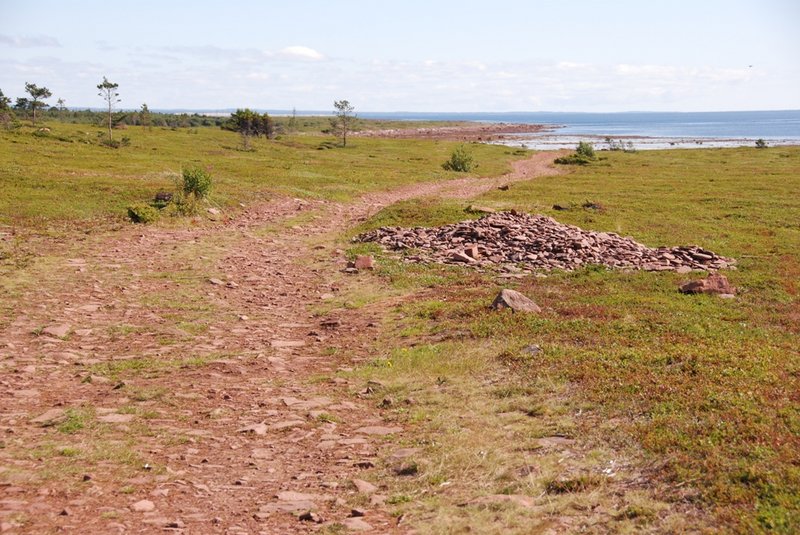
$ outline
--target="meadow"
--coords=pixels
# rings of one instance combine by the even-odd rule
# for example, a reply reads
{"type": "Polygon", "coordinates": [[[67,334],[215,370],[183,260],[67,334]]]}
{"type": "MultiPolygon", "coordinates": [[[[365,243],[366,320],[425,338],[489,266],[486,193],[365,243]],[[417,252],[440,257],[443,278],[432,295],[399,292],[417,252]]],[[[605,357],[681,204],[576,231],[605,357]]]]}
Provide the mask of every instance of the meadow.
{"type": "MultiPolygon", "coordinates": [[[[0,223],[27,226],[72,221],[124,219],[126,205],[151,200],[158,190],[172,190],[184,166],[200,166],[209,170],[214,180],[213,204],[230,208],[242,202],[277,194],[342,201],[365,192],[417,182],[439,180],[457,176],[440,168],[456,144],[448,142],[356,139],[345,149],[335,148],[334,137],[301,133],[272,140],[256,139],[252,151],[244,151],[238,134],[212,127],[184,128],[160,128],[129,127],[116,133],[117,139],[129,137],[130,146],[111,149],[100,144],[103,132],[92,125],[50,122],[38,125],[51,129],[46,134],[28,126],[0,133],[0,182],[4,193],[0,199],[0,223]]],[[[507,148],[474,144],[473,149],[480,162],[479,175],[489,176],[505,172],[508,168],[505,156],[510,152],[507,148]]],[[[308,119],[301,127],[312,130],[325,125],[325,121],[308,119]]],[[[388,123],[364,121],[366,127],[383,127],[388,123]]]]}
{"type": "MultiPolygon", "coordinates": [[[[338,280],[345,308],[369,314],[382,324],[379,339],[367,341],[372,357],[367,364],[338,373],[345,378],[372,381],[369,402],[415,431],[400,444],[418,450],[412,457],[379,465],[372,473],[390,488],[388,507],[425,532],[529,533],[538,529],[676,532],[694,530],[792,533],[800,523],[800,207],[800,147],[601,153],[599,161],[467,200],[417,199],[386,207],[358,227],[330,239],[350,255],[375,254],[377,271],[338,280]],[[510,279],[465,268],[408,264],[373,245],[349,242],[359,232],[385,225],[437,225],[480,216],[468,209],[471,204],[545,214],[586,229],[618,232],[650,246],[695,244],[738,260],[738,269],[725,273],[739,290],[736,299],[680,295],[677,284],[700,274],[621,272],[595,268],[510,279]],[[487,308],[499,288],[510,286],[530,296],[545,310],[539,315],[497,313],[487,308]]],[[[183,166],[200,165],[215,177],[210,204],[235,216],[238,206],[281,195],[347,203],[368,192],[464,176],[441,168],[456,142],[354,138],[346,149],[332,147],[332,138],[308,131],[255,142],[253,151],[243,151],[237,134],[213,128],[128,128],[117,135],[130,137],[130,145],[113,150],[98,144],[98,129],[89,125],[52,123],[47,134],[26,127],[0,133],[0,231],[24,237],[0,243],[6,311],[22,306],[20,286],[35,283],[17,275],[37,264],[38,246],[51,235],[66,239],[91,230],[100,239],[127,224],[125,206],[148,200],[159,190],[172,190],[183,166]]],[[[471,145],[480,176],[497,176],[522,154],[501,146],[471,145]]],[[[173,217],[156,225],[204,224],[173,217]]]]}
{"type": "MultiPolygon", "coordinates": [[[[616,507],[616,517],[635,524],[628,529],[682,530],[715,525],[723,531],[792,533],[800,523],[800,300],[798,296],[800,273],[800,148],[758,150],[753,148],[603,154],[599,161],[564,174],[514,185],[507,191],[494,191],[468,203],[432,199],[388,207],[355,233],[380,226],[438,225],[470,218],[469,204],[544,214],[587,229],[616,232],[652,246],[696,244],[739,260],[738,269],[724,273],[739,290],[736,300],[679,294],[677,285],[691,277],[672,273],[618,272],[592,267],[570,273],[555,272],[510,283],[545,309],[541,315],[499,314],[487,309],[498,289],[509,285],[490,273],[480,275],[465,269],[406,265],[370,244],[358,244],[352,252],[382,254],[380,274],[395,288],[412,288],[416,296],[396,311],[397,327],[373,373],[397,396],[428,400],[418,419],[429,422],[431,448],[449,460],[437,468],[437,481],[453,481],[452,489],[469,487],[473,479],[484,492],[514,494],[520,486],[509,488],[508,470],[525,462],[525,456],[481,462],[483,477],[475,475],[476,451],[509,452],[509,441],[524,448],[537,437],[560,436],[595,445],[617,445],[612,452],[588,454],[571,468],[574,474],[599,478],[587,491],[591,508],[615,502],[601,489],[620,491],[598,466],[597,455],[607,461],[628,455],[652,483],[644,503],[616,507]],[[663,513],[679,504],[711,514],[709,519],[686,522],[689,513],[663,513]],[[498,392],[498,367],[510,374],[512,386],[498,392]],[[478,420],[466,425],[459,419],[466,403],[478,420]],[[508,411],[534,415],[523,428],[508,411]]],[[[528,478],[522,486],[523,494],[541,497],[555,509],[551,514],[567,515],[572,504],[554,505],[553,476],[564,472],[564,466],[528,478]]],[[[429,484],[428,513],[442,509],[449,525],[470,525],[464,511],[429,484]]],[[[420,486],[409,485],[407,492],[420,497],[420,486]]]]}

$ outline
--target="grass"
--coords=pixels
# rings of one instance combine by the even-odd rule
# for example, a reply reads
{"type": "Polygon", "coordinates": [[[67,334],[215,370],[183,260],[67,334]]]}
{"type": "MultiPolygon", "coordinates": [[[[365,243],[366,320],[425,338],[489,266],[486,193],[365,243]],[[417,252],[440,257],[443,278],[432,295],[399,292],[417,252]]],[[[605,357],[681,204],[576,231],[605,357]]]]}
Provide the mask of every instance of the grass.
{"type": "MultiPolygon", "coordinates": [[[[238,151],[238,134],[214,128],[178,129],[128,127],[124,134],[132,139],[129,147],[110,149],[96,143],[98,128],[88,125],[55,123],[43,125],[52,129],[52,136],[36,137],[30,127],[0,132],[0,185],[4,193],[0,201],[0,224],[51,226],[60,221],[88,220],[98,218],[124,219],[128,204],[151,200],[158,190],[171,190],[184,165],[209,168],[213,178],[212,203],[221,207],[266,198],[276,193],[305,197],[345,200],[366,192],[422,181],[444,179],[459,176],[440,168],[456,144],[450,142],[354,138],[346,149],[317,150],[329,137],[307,134],[283,137],[279,140],[253,140],[253,152],[238,151]]],[[[478,176],[492,176],[507,171],[508,150],[502,147],[476,144],[471,149],[480,165],[478,176]]]]}
{"type": "MultiPolygon", "coordinates": [[[[486,309],[500,287],[493,277],[447,267],[407,266],[381,254],[378,273],[392,289],[406,288],[411,304],[399,310],[392,329],[394,339],[381,341],[382,348],[405,344],[406,349],[385,350],[364,372],[422,402],[398,416],[419,425],[451,451],[428,450],[447,478],[477,469],[458,484],[479,494],[499,491],[489,480],[473,484],[510,462],[498,459],[484,467],[456,454],[443,420],[456,427],[460,443],[480,439],[493,448],[490,415],[481,409],[519,400],[535,409],[522,431],[583,437],[584,443],[606,444],[610,457],[623,453],[644,466],[649,463],[647,496],[624,501],[612,522],[646,522],[676,530],[675,518],[663,504],[695,503],[728,531],[791,533],[800,522],[800,301],[797,294],[800,277],[800,149],[787,147],[758,151],[749,148],[607,154],[597,162],[562,175],[514,185],[510,190],[489,192],[475,203],[545,214],[588,229],[620,232],[651,246],[694,243],[739,260],[739,270],[725,273],[741,291],[735,300],[678,294],[677,285],[687,277],[669,273],[624,273],[595,268],[520,280],[516,287],[545,309],[542,315],[501,314],[486,309]],[[426,344],[426,339],[470,339],[467,346],[426,344]],[[424,392],[437,388],[458,397],[458,403],[424,392]],[[523,350],[533,343],[542,349],[534,356],[523,350]],[[604,210],[583,209],[588,198],[604,210]],[[564,406],[583,414],[581,418],[570,417],[564,406]],[[549,391],[558,403],[535,394],[549,391]],[[574,207],[563,212],[552,209],[555,204],[574,207]],[[497,379],[498,369],[507,369],[510,375],[497,379]]],[[[358,231],[387,224],[409,226],[447,223],[469,218],[460,204],[432,201],[401,204],[384,209],[358,231]]],[[[563,496],[598,494],[601,503],[610,503],[603,491],[590,488],[598,475],[579,462],[573,474],[555,474],[550,483],[540,475],[524,493],[563,496]]],[[[453,497],[426,498],[421,492],[435,492],[418,481],[401,492],[416,497],[416,503],[403,509],[423,519],[435,505],[455,523],[464,515],[449,508],[453,497]]],[[[497,451],[508,451],[498,440],[497,451]]]]}

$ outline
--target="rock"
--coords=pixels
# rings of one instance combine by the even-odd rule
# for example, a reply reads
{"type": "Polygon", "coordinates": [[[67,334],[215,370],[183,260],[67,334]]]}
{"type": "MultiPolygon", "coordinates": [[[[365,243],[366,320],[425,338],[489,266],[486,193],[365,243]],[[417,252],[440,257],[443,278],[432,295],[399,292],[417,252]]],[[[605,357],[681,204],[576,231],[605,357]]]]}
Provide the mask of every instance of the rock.
{"type": "Polygon", "coordinates": [[[736,288],[732,287],[727,278],[723,275],[715,273],[710,275],[706,278],[687,282],[680,286],[679,291],[685,294],[723,294],[732,296],[736,294],[736,288]]]}
{"type": "Polygon", "coordinates": [[[321,516],[316,513],[311,511],[308,511],[298,516],[299,521],[305,521],[309,522],[320,523],[324,522],[324,520],[321,516]]]}
{"type": "Polygon", "coordinates": [[[354,517],[344,519],[343,523],[349,531],[358,531],[356,532],[370,531],[374,528],[369,524],[360,518],[354,517]]]}
{"type": "Polygon", "coordinates": [[[420,451],[419,448],[401,448],[392,452],[390,459],[398,461],[408,458],[414,455],[420,451]]]}
{"type": "Polygon", "coordinates": [[[476,205],[470,205],[467,209],[468,212],[476,213],[491,214],[497,211],[488,207],[476,205]]]}
{"type": "Polygon", "coordinates": [[[363,517],[365,516],[367,511],[363,509],[359,508],[353,508],[350,513],[350,517],[363,517]]]}
{"type": "Polygon", "coordinates": [[[490,307],[497,310],[508,308],[516,312],[523,312],[540,313],[541,309],[537,304],[522,294],[514,290],[507,289],[503,289],[497,296],[490,307]]]}
{"type": "Polygon", "coordinates": [[[369,495],[374,493],[378,491],[378,487],[366,481],[359,479],[353,479],[352,482],[358,491],[358,492],[369,495]]]}
{"type": "Polygon", "coordinates": [[[415,254],[403,257],[406,262],[436,262],[448,264],[465,264],[481,269],[491,264],[499,264],[508,270],[521,265],[526,269],[552,270],[556,269],[571,270],[588,265],[601,265],[611,269],[638,269],[656,271],[735,269],[735,260],[722,257],[696,246],[689,246],[650,248],[629,238],[608,232],[594,232],[559,223],[550,217],[525,214],[512,211],[489,214],[477,220],[470,220],[434,228],[405,228],[385,227],[362,234],[355,241],[380,243],[384,248],[402,251],[415,250],[415,254]],[[478,246],[481,255],[478,261],[463,250],[478,246]]]}
{"type": "Polygon", "coordinates": [[[210,278],[209,281],[212,285],[220,286],[225,285],[225,282],[219,279],[215,278],[210,278]]]}
{"type": "Polygon", "coordinates": [[[402,431],[401,427],[368,426],[367,426],[356,429],[355,433],[369,435],[374,435],[383,436],[391,434],[398,433],[402,431]]]}
{"type": "Polygon", "coordinates": [[[236,433],[243,433],[259,435],[266,435],[268,428],[267,424],[261,423],[256,423],[237,429],[236,433]]]}
{"type": "Polygon", "coordinates": [[[155,510],[155,505],[152,501],[148,500],[140,500],[129,507],[135,512],[151,512],[155,510]]]}
{"type": "Polygon", "coordinates": [[[100,416],[97,419],[98,421],[106,423],[127,423],[134,419],[134,414],[125,414],[111,413],[106,415],[100,416]]]}
{"type": "Polygon", "coordinates": [[[461,263],[469,264],[475,262],[475,258],[471,257],[466,254],[459,251],[454,251],[450,256],[450,260],[461,263]]]}
{"type": "Polygon", "coordinates": [[[212,215],[216,216],[220,215],[221,211],[219,209],[212,207],[207,209],[207,212],[212,215]]]}
{"type": "Polygon", "coordinates": [[[31,423],[44,427],[54,426],[64,422],[67,418],[65,410],[58,408],[54,408],[49,410],[37,417],[31,420],[31,423]]]}
{"type": "Polygon", "coordinates": [[[373,270],[375,267],[375,262],[372,256],[363,255],[359,255],[356,259],[354,263],[354,267],[359,270],[373,270]]]}
{"type": "Polygon", "coordinates": [[[50,336],[57,338],[62,338],[66,337],[69,333],[71,326],[68,324],[56,324],[45,327],[41,332],[42,334],[50,336]]]}
{"type": "Polygon", "coordinates": [[[479,259],[480,255],[479,250],[477,246],[472,246],[465,249],[464,254],[475,260],[479,259]]]}

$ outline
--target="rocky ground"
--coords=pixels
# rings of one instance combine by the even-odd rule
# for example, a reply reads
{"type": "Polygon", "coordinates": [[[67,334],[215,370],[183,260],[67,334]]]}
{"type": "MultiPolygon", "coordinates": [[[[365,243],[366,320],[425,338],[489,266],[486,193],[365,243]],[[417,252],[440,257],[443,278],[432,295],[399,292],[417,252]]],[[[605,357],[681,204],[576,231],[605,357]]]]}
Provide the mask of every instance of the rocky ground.
{"type": "Polygon", "coordinates": [[[183,229],[129,226],[115,233],[38,240],[37,260],[16,288],[9,317],[0,322],[0,530],[4,533],[137,533],[150,532],[219,533],[300,533],[329,528],[390,533],[408,529],[385,511],[386,489],[361,475],[383,458],[399,455],[414,432],[386,419],[380,408],[357,395],[368,386],[334,376],[368,358],[376,331],[375,314],[329,305],[323,315],[313,309],[337,299],[337,278],[346,261],[333,242],[340,232],[392,202],[432,194],[465,198],[513,181],[554,173],[548,153],[515,164],[514,173],[494,179],[463,179],[368,195],[348,205],[283,198],[257,205],[216,223],[183,229]]]}
{"type": "Polygon", "coordinates": [[[650,248],[628,237],[622,237],[614,233],[587,231],[575,226],[562,224],[549,217],[511,212],[491,213],[481,218],[435,228],[412,228],[384,227],[359,236],[358,241],[376,242],[389,249],[408,252],[404,259],[410,262],[437,262],[449,264],[463,264],[481,268],[496,266],[503,268],[527,272],[556,269],[571,270],[588,265],[601,265],[613,269],[689,272],[693,270],[714,271],[733,267],[735,260],[720,256],[696,246],[685,246],[650,248]]]}

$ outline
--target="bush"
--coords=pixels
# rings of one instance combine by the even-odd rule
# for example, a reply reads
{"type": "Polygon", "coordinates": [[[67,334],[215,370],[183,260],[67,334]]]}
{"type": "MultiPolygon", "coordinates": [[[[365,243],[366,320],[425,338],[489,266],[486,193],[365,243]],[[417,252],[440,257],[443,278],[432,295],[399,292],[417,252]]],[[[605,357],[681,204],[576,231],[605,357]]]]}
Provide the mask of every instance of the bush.
{"type": "Polygon", "coordinates": [[[139,204],[132,205],[127,208],[128,217],[133,223],[148,224],[157,220],[159,216],[159,211],[151,205],[142,203],[137,203],[139,204]]]}
{"type": "Polygon", "coordinates": [[[210,174],[202,168],[196,167],[192,167],[183,170],[182,175],[183,179],[182,184],[182,191],[187,197],[191,196],[195,199],[201,199],[206,197],[210,192],[212,184],[212,179],[210,174]]]}
{"type": "Polygon", "coordinates": [[[581,157],[585,158],[589,160],[593,160],[597,158],[596,157],[592,143],[581,141],[578,145],[576,150],[576,154],[581,157]]]}
{"type": "Polygon", "coordinates": [[[578,145],[575,153],[564,157],[558,158],[555,161],[556,164],[574,165],[585,165],[597,159],[592,144],[587,142],[581,141],[578,145]]]}
{"type": "Polygon", "coordinates": [[[760,138],[756,140],[755,145],[756,148],[761,149],[767,148],[767,146],[768,146],[766,142],[763,138],[760,138]]]}
{"type": "Polygon", "coordinates": [[[442,165],[445,170],[461,172],[468,172],[476,167],[473,157],[463,145],[459,145],[453,152],[449,160],[442,165]]]}

